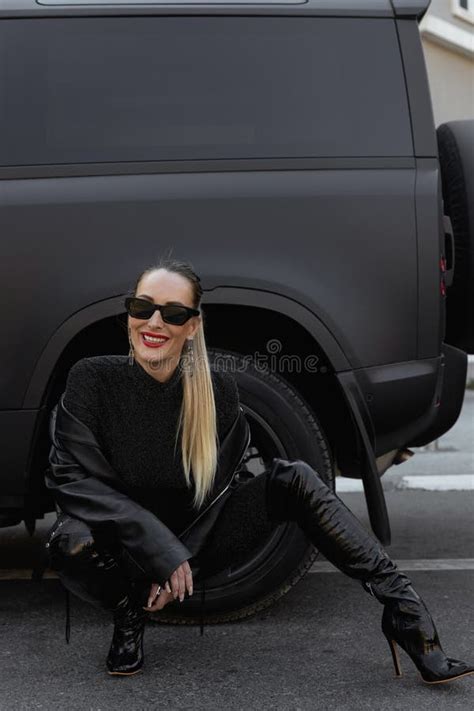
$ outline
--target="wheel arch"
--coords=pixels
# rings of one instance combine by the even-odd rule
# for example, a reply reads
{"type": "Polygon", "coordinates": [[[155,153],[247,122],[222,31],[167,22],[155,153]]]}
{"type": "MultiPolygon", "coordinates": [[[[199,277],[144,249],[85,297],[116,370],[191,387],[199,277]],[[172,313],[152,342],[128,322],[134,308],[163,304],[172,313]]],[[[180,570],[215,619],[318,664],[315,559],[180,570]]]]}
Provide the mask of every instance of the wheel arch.
{"type": "MultiPolygon", "coordinates": [[[[364,460],[361,441],[349,402],[344,395],[344,389],[336,373],[349,369],[349,363],[340,345],[320,318],[296,301],[272,292],[254,289],[230,287],[218,287],[204,293],[203,300],[207,347],[227,350],[251,357],[257,352],[262,356],[280,358],[287,369],[279,372],[298,392],[320,422],[328,441],[338,472],[351,477],[360,476],[364,460]],[[309,372],[304,368],[306,357],[316,357],[315,371],[309,372]],[[264,352],[270,341],[272,347],[282,345],[281,353],[264,352]],[[294,356],[298,357],[301,368],[291,368],[295,361],[294,356]],[[243,345],[241,336],[242,332],[248,335],[243,345]]],[[[129,351],[122,295],[89,305],[74,314],[58,328],[41,354],[27,388],[23,404],[23,408],[39,408],[38,422],[30,453],[27,477],[29,491],[35,472],[44,470],[48,449],[44,442],[50,412],[64,388],[69,369],[79,358],[112,352],[125,354],[129,351]]]]}

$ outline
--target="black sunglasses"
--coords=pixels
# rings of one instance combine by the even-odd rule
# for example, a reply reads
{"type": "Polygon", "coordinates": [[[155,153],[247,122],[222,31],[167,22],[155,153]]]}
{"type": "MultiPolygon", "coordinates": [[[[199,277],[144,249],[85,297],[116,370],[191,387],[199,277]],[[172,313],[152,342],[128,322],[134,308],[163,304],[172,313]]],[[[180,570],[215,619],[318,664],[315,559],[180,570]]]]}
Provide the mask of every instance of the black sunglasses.
{"type": "Polygon", "coordinates": [[[167,304],[163,305],[151,303],[147,300],[135,297],[126,297],[124,302],[127,313],[134,318],[141,319],[150,319],[156,310],[159,310],[164,322],[175,325],[182,325],[188,321],[192,316],[198,316],[201,311],[188,307],[179,305],[167,304]]]}

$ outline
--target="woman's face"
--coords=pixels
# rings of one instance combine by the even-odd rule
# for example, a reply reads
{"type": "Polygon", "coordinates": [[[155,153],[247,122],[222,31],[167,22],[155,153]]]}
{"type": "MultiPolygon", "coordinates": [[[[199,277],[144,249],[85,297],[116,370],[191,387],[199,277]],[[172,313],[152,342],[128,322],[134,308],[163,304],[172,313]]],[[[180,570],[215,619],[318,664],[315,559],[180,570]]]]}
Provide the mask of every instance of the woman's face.
{"type": "MultiPolygon", "coordinates": [[[[128,316],[128,325],[135,358],[147,371],[161,371],[170,377],[178,363],[187,338],[192,338],[199,327],[201,322],[201,316],[193,316],[182,326],[169,324],[163,321],[159,310],[155,310],[153,315],[149,320],[138,319],[128,316]],[[163,343],[146,342],[145,334],[166,339],[163,343]]],[[[156,304],[176,303],[193,308],[192,297],[192,289],[188,280],[179,274],[161,269],[145,276],[139,284],[135,296],[149,300],[156,304]]]]}

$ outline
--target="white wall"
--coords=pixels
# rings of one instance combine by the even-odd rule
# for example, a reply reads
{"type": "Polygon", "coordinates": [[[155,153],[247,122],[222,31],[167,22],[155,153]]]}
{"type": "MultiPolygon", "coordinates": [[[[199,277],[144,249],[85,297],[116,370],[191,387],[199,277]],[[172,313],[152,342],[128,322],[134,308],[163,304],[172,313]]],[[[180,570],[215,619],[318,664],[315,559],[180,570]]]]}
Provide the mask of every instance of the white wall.
{"type": "Polygon", "coordinates": [[[473,8],[472,14],[461,11],[456,0],[432,0],[431,4],[420,24],[420,30],[429,81],[436,127],[447,120],[474,118],[474,0],[470,0],[473,8]]]}

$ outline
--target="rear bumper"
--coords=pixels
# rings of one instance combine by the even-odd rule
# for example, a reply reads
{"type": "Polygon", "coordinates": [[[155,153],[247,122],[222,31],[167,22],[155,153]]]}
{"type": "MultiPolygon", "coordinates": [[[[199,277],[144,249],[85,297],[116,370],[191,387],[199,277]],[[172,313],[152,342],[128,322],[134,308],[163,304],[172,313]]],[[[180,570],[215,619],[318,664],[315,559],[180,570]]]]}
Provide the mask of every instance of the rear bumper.
{"type": "Polygon", "coordinates": [[[463,351],[443,342],[440,356],[434,358],[397,363],[353,371],[369,414],[374,434],[375,456],[380,456],[390,451],[411,446],[422,446],[439,437],[450,429],[458,419],[464,399],[467,371],[467,354],[463,351]]]}
{"type": "Polygon", "coordinates": [[[466,352],[447,344],[443,343],[442,348],[440,375],[441,382],[439,399],[435,401],[433,409],[434,413],[428,425],[421,431],[415,435],[407,442],[407,446],[423,446],[443,435],[455,424],[460,414],[463,404],[466,386],[468,357],[466,352]]]}

